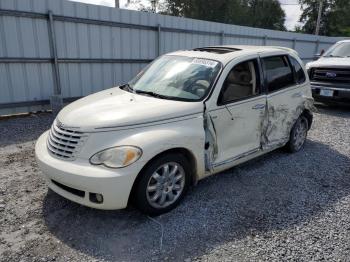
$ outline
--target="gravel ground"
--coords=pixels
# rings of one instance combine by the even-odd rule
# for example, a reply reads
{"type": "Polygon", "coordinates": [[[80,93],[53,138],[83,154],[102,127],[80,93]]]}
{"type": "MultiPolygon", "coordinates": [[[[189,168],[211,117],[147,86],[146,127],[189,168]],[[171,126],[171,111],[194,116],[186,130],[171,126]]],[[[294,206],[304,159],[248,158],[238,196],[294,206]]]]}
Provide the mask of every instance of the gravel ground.
{"type": "Polygon", "coordinates": [[[161,260],[192,261],[212,261],[303,260],[350,261],[350,109],[321,108],[315,115],[314,123],[304,150],[295,154],[290,154],[277,150],[263,157],[202,181],[188,195],[176,210],[153,219],[143,215],[133,208],[120,211],[100,211],[81,206],[64,199],[48,189],[45,185],[34,159],[34,143],[39,134],[48,129],[53,119],[50,114],[41,114],[24,117],[0,120],[0,261],[144,261],[161,260]]]}

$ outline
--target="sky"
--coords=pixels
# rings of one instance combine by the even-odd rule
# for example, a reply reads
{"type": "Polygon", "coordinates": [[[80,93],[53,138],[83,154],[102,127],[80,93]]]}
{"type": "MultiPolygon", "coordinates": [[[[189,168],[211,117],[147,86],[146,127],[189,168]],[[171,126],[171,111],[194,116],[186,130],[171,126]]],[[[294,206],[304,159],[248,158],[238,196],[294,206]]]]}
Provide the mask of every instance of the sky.
{"type": "Polygon", "coordinates": [[[298,0],[279,0],[281,4],[281,6],[285,12],[286,14],[286,18],[285,25],[288,30],[294,30],[295,26],[300,24],[298,21],[302,13],[300,5],[298,4],[298,0]]]}
{"type": "MultiPolygon", "coordinates": [[[[295,26],[299,24],[298,21],[301,14],[300,4],[299,6],[298,1],[299,0],[279,0],[281,3],[281,5],[286,14],[286,20],[285,25],[288,30],[294,30],[295,26]]],[[[109,6],[114,6],[115,2],[114,0],[70,0],[73,1],[82,2],[92,4],[102,5],[109,6]]],[[[131,4],[127,5],[127,0],[120,0],[120,7],[123,8],[132,9],[136,9],[134,8],[136,7],[131,4]]],[[[148,2],[148,1],[143,0],[143,1],[148,2]]]]}

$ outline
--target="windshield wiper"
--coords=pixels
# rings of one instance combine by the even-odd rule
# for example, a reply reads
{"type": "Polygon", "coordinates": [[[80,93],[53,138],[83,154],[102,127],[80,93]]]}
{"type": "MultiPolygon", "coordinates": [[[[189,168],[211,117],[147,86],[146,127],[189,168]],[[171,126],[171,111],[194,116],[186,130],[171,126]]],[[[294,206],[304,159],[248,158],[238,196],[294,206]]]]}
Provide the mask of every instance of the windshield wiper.
{"type": "Polygon", "coordinates": [[[340,58],[344,58],[344,56],[332,55],[328,55],[323,57],[331,57],[340,58]]]}
{"type": "Polygon", "coordinates": [[[134,90],[136,94],[139,94],[151,96],[155,97],[162,98],[162,95],[149,91],[139,90],[134,90]]]}
{"type": "Polygon", "coordinates": [[[129,92],[144,95],[150,96],[162,99],[177,100],[177,98],[176,97],[168,96],[156,93],[151,91],[137,90],[133,89],[129,84],[124,84],[126,85],[121,86],[122,89],[129,92]]]}
{"type": "Polygon", "coordinates": [[[164,95],[159,94],[151,91],[138,90],[134,90],[135,93],[139,94],[143,94],[158,98],[165,99],[171,99],[172,97],[164,95]]]}
{"type": "Polygon", "coordinates": [[[123,84],[125,85],[121,86],[122,89],[129,92],[138,94],[142,94],[146,95],[163,99],[171,99],[171,97],[163,95],[149,91],[138,90],[134,90],[129,84],[123,84]]]}

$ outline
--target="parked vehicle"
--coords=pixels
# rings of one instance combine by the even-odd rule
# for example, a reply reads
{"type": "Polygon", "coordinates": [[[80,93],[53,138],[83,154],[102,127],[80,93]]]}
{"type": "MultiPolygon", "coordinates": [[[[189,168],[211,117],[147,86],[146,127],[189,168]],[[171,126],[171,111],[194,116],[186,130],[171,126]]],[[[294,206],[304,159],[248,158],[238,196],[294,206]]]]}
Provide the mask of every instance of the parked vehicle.
{"type": "Polygon", "coordinates": [[[99,209],[124,209],[131,200],[144,212],[153,215],[164,213],[175,207],[183,197],[190,186],[205,177],[219,172],[283,146],[291,152],[299,151],[303,145],[312,122],[313,99],[307,74],[296,52],[288,48],[247,46],[215,46],[175,52],[159,57],[127,84],[90,95],[70,104],[61,110],[49,131],[45,132],[36,143],[36,157],[50,188],[59,194],[80,204],[99,209]]]}
{"type": "Polygon", "coordinates": [[[310,78],[313,97],[318,101],[326,103],[342,102],[349,103],[350,101],[350,39],[338,42],[328,49],[317,61],[311,62],[306,65],[310,78]]]}

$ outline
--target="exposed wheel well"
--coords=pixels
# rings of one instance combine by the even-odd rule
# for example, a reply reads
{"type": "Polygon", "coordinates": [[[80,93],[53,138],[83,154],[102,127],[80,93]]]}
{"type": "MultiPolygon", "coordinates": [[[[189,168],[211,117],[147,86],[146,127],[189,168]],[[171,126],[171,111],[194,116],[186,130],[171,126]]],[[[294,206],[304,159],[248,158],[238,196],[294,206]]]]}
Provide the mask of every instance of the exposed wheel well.
{"type": "Polygon", "coordinates": [[[191,177],[192,185],[196,183],[197,164],[194,156],[191,151],[185,148],[173,148],[168,150],[167,150],[160,153],[155,156],[146,163],[137,176],[133,184],[132,189],[129,196],[129,204],[132,199],[134,194],[135,186],[138,182],[140,178],[140,174],[149,166],[151,162],[160,157],[166,154],[175,153],[180,154],[185,156],[185,157],[189,162],[191,169],[191,177]]]}
{"type": "Polygon", "coordinates": [[[310,129],[313,121],[313,115],[311,111],[307,109],[305,109],[302,113],[301,115],[305,117],[307,119],[308,123],[308,129],[310,129]]]}

